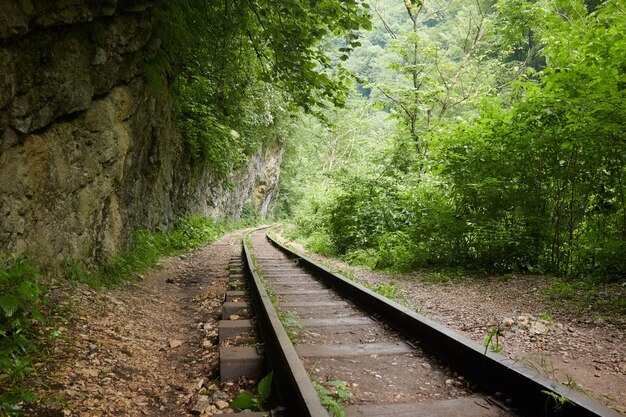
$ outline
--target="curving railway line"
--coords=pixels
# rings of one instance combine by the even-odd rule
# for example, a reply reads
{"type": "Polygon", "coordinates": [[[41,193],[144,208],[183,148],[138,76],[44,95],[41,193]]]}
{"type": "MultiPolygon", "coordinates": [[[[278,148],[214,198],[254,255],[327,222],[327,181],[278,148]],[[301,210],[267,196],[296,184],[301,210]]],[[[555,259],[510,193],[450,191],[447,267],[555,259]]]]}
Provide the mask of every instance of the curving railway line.
{"type": "Polygon", "coordinates": [[[385,416],[403,417],[424,416],[456,417],[537,416],[620,416],[620,414],[581,394],[553,381],[547,379],[518,363],[490,351],[444,326],[428,319],[290,250],[261,230],[255,230],[245,237],[243,247],[244,268],[248,283],[248,289],[267,360],[274,373],[274,386],[286,416],[329,417],[329,412],[322,405],[315,388],[331,385],[352,397],[345,411],[348,417],[385,416]]]}

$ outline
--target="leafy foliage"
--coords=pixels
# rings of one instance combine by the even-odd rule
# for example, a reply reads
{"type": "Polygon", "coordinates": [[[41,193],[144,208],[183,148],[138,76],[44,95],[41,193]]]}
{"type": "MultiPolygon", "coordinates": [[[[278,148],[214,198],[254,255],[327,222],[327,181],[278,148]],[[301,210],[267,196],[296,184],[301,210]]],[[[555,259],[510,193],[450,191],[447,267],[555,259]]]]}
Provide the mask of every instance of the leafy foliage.
{"type": "Polygon", "coordinates": [[[572,401],[566,397],[547,390],[540,391],[547,396],[546,403],[546,409],[550,409],[550,403],[552,403],[552,408],[556,414],[560,414],[562,412],[563,408],[566,404],[572,404],[572,401]]]}
{"type": "Polygon", "coordinates": [[[304,327],[299,317],[298,313],[294,310],[289,310],[285,311],[276,306],[275,305],[277,314],[292,344],[296,344],[300,337],[299,331],[303,329],[304,327]]]}
{"type": "Polygon", "coordinates": [[[161,257],[184,253],[202,245],[211,243],[228,231],[254,224],[254,220],[250,221],[245,220],[235,221],[224,219],[214,219],[209,217],[189,215],[178,219],[174,224],[171,230],[161,230],[153,232],[146,230],[137,230],[134,234],[131,247],[124,253],[119,255],[109,264],[102,267],[99,271],[91,272],[86,270],[79,264],[70,260],[64,261],[65,274],[68,279],[87,283],[94,286],[111,286],[132,280],[137,274],[155,266],[161,257]]]}
{"type": "Polygon", "coordinates": [[[41,278],[31,265],[23,259],[13,258],[10,262],[2,266],[0,270],[0,416],[7,416],[20,413],[22,409],[21,402],[34,400],[34,394],[23,387],[23,380],[30,371],[31,360],[40,352],[40,342],[43,336],[41,327],[45,322],[41,309],[46,302],[46,288],[41,282],[41,278]]]}
{"type": "MultiPolygon", "coordinates": [[[[365,126],[382,112],[398,121],[383,133],[365,129],[361,148],[332,169],[323,171],[325,177],[313,176],[307,198],[291,207],[297,229],[290,236],[301,236],[316,249],[373,267],[406,270],[427,267],[468,267],[481,270],[546,272],[563,276],[618,281],[626,275],[626,201],[624,183],[626,171],[625,104],[626,66],[626,15],[623,1],[603,1],[589,11],[583,0],[544,1],[502,0],[495,2],[440,2],[433,0],[407,7],[390,1],[378,2],[375,11],[381,25],[364,39],[346,65],[364,78],[357,92],[366,99],[351,101],[369,110],[358,124],[365,126]]],[[[317,143],[325,145],[335,132],[317,131],[317,143]]],[[[335,154],[347,153],[348,144],[338,140],[335,154]]],[[[286,195],[295,200],[299,197],[285,181],[286,195]]]]}
{"type": "Polygon", "coordinates": [[[410,308],[411,304],[406,296],[401,289],[397,286],[397,282],[393,281],[390,281],[386,283],[378,283],[375,285],[365,285],[373,291],[391,300],[398,301],[402,303],[405,307],[410,308]]]}
{"type": "Polygon", "coordinates": [[[271,372],[261,380],[258,385],[256,395],[249,391],[245,391],[241,393],[231,401],[230,408],[234,409],[256,411],[264,411],[271,394],[271,389],[273,374],[273,372],[271,372]]]}
{"type": "Polygon", "coordinates": [[[616,6],[618,2],[607,2],[595,13],[585,13],[583,2],[570,2],[557,11],[540,2],[534,5],[525,4],[535,13],[537,27],[543,29],[535,35],[545,45],[542,50],[548,66],[538,73],[531,69],[527,75],[514,84],[510,95],[485,102],[481,116],[470,123],[462,123],[448,132],[452,135],[442,152],[442,174],[453,184],[457,209],[476,224],[500,226],[509,237],[503,248],[514,253],[518,266],[535,267],[565,275],[601,275],[607,277],[618,277],[626,274],[626,228],[624,186],[626,143],[624,135],[624,69],[622,63],[626,57],[626,39],[621,29],[626,21],[626,14],[616,6]]]}
{"type": "Polygon", "coordinates": [[[207,2],[203,0],[165,0],[160,10],[156,31],[162,41],[161,46],[145,64],[144,73],[147,80],[157,90],[172,84],[176,99],[177,116],[191,156],[211,167],[219,180],[246,160],[263,143],[282,138],[281,120],[286,119],[291,108],[296,107],[311,111],[331,104],[342,105],[347,91],[348,78],[346,71],[325,52],[322,40],[330,35],[343,37],[345,54],[357,46],[359,29],[370,27],[368,5],[360,1],[337,2],[333,0],[324,0],[313,2],[298,0],[276,1],[258,0],[235,2],[207,2]]]}
{"type": "Polygon", "coordinates": [[[335,417],[346,417],[346,414],[343,405],[353,397],[348,388],[345,382],[337,380],[333,380],[322,383],[319,383],[315,381],[312,381],[314,387],[320,399],[322,405],[335,417]]]}
{"type": "Polygon", "coordinates": [[[488,349],[496,353],[502,353],[503,348],[500,344],[499,338],[501,334],[500,327],[497,325],[490,328],[486,336],[483,344],[485,347],[485,355],[488,349]]]}

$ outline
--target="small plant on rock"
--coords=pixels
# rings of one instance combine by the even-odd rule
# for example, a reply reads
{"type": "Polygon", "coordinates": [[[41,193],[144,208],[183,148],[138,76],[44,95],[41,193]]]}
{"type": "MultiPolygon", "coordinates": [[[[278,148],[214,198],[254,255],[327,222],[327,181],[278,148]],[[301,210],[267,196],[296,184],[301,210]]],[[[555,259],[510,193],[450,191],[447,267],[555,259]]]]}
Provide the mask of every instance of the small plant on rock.
{"type": "Polygon", "coordinates": [[[539,318],[546,321],[550,324],[554,324],[554,320],[548,313],[544,312],[539,314],[539,318]]]}

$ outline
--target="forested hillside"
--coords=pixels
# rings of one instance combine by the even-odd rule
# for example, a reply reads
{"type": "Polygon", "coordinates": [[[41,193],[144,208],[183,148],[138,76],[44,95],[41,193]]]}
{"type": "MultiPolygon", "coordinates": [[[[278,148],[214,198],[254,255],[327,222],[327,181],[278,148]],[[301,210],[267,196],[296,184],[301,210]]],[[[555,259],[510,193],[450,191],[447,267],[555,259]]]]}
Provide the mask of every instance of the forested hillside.
{"type": "Polygon", "coordinates": [[[294,216],[296,228],[291,234],[304,237],[310,248],[378,268],[405,270],[428,267],[458,267],[489,271],[525,271],[615,281],[623,280],[626,272],[626,199],[625,195],[626,153],[626,11],[623,1],[542,0],[450,1],[406,2],[384,0],[372,2],[373,31],[364,32],[360,47],[346,55],[339,40],[329,46],[357,79],[347,110],[327,111],[327,123],[303,116],[288,150],[281,198],[285,214],[294,216]]]}

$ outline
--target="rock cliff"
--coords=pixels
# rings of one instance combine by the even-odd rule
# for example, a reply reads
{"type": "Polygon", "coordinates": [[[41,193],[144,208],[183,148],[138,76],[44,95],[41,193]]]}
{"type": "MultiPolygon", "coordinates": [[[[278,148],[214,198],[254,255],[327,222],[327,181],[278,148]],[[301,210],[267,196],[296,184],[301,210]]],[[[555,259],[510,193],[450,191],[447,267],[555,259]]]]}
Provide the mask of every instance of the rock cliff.
{"type": "Polygon", "coordinates": [[[252,202],[264,215],[276,196],[282,149],[281,145],[267,145],[251,158],[244,168],[222,181],[213,179],[210,167],[195,166],[184,151],[184,143],[175,123],[170,94],[150,92],[142,75],[143,62],[160,43],[152,30],[154,1],[124,0],[89,1],[85,0],[6,0],[0,4],[0,249],[10,252],[27,253],[39,264],[53,269],[64,259],[80,260],[90,266],[108,261],[127,244],[133,229],[166,226],[180,213],[192,213],[238,217],[245,203],[252,202]]]}

